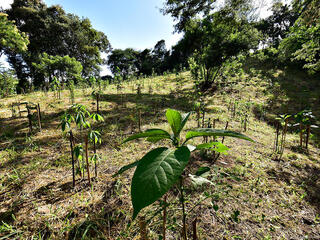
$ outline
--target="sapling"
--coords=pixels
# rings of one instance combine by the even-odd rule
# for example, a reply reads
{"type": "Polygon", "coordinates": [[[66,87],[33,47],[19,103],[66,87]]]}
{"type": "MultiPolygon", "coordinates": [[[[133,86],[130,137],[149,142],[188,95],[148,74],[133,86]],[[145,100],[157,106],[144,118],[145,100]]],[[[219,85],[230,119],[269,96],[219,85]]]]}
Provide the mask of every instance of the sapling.
{"type": "Polygon", "coordinates": [[[275,119],[278,120],[278,124],[276,130],[275,146],[274,151],[278,155],[277,159],[281,160],[284,150],[285,146],[286,136],[288,128],[288,123],[291,116],[292,115],[286,114],[282,115],[278,115],[280,116],[275,119]],[[280,134],[280,127],[282,128],[281,139],[282,140],[279,140],[280,134]]]}
{"type": "Polygon", "coordinates": [[[167,140],[171,143],[166,147],[161,147],[154,149],[149,152],[141,159],[121,168],[114,176],[122,173],[131,168],[136,167],[131,184],[131,198],[133,206],[133,218],[134,220],[142,209],[150,205],[159,199],[165,194],[179,181],[178,187],[180,194],[180,201],[183,212],[183,231],[182,235],[186,240],[186,215],[184,199],[184,191],[183,187],[184,181],[184,177],[183,173],[189,162],[190,156],[192,151],[203,149],[211,149],[217,145],[217,142],[211,142],[194,146],[187,143],[192,139],[198,137],[211,136],[215,137],[222,136],[228,136],[253,141],[252,139],[240,133],[231,131],[205,128],[199,128],[187,131],[184,141],[180,135],[182,130],[186,124],[191,113],[182,115],[177,111],[169,109],[166,112],[166,117],[173,133],[160,129],[150,129],[140,133],[128,137],[123,143],[142,138],[146,138],[147,141],[155,143],[161,140],[167,140]]]}
{"type": "Polygon", "coordinates": [[[313,121],[315,120],[315,117],[310,110],[304,110],[294,115],[296,123],[294,126],[299,126],[300,145],[300,148],[304,147],[303,146],[303,134],[305,134],[305,148],[308,149],[308,145],[311,131],[311,128],[318,128],[318,126],[317,125],[313,125],[312,122],[313,121]]]}
{"type": "Polygon", "coordinates": [[[90,160],[94,163],[95,172],[95,176],[97,179],[97,162],[100,161],[100,156],[97,154],[96,149],[96,144],[101,143],[101,135],[99,131],[97,131],[91,130],[89,133],[89,138],[90,140],[93,144],[94,150],[94,154],[91,158],[90,160]]]}
{"type": "Polygon", "coordinates": [[[75,156],[78,162],[78,166],[79,172],[82,178],[84,177],[84,172],[85,168],[87,169],[88,181],[91,182],[90,177],[89,165],[88,144],[89,139],[93,143],[94,147],[94,155],[89,160],[94,163],[95,167],[95,175],[97,178],[97,163],[100,159],[96,152],[96,144],[101,142],[101,135],[99,131],[93,130],[89,121],[91,118],[95,122],[100,122],[104,121],[103,117],[96,113],[90,114],[86,107],[80,104],[74,104],[71,108],[75,116],[73,116],[69,113],[65,113],[61,118],[61,122],[60,125],[64,133],[66,129],[69,129],[70,143],[72,159],[73,169],[73,176],[75,175],[74,171],[74,160],[73,156],[75,156]],[[74,122],[80,131],[80,136],[81,142],[83,141],[82,132],[86,128],[88,135],[85,135],[84,139],[85,145],[85,151],[83,151],[82,143],[76,145],[74,139],[72,132],[71,123],[74,122]],[[85,152],[85,160],[83,155],[85,152]],[[83,162],[86,161],[86,163],[83,162]]]}

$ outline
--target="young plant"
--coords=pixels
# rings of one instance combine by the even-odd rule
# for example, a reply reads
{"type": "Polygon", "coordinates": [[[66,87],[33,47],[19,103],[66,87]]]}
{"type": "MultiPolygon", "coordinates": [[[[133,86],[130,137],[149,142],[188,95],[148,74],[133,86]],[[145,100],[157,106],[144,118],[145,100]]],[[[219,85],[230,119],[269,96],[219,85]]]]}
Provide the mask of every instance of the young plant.
{"type": "Polygon", "coordinates": [[[100,122],[104,121],[103,117],[97,113],[90,114],[86,107],[80,104],[76,104],[72,106],[70,111],[71,113],[67,112],[61,117],[61,121],[60,125],[64,133],[68,128],[69,132],[72,163],[73,181],[73,185],[75,185],[75,171],[74,164],[75,166],[74,156],[78,163],[78,170],[82,178],[84,177],[84,173],[85,167],[87,170],[89,184],[90,182],[89,161],[94,162],[95,168],[95,175],[97,178],[97,163],[100,158],[96,152],[96,144],[101,142],[101,135],[99,131],[93,130],[91,126],[90,119],[96,122],[100,122]],[[80,144],[76,145],[74,140],[71,123],[74,122],[77,127],[80,131],[80,144]],[[89,160],[88,149],[88,145],[89,139],[93,144],[94,150],[94,154],[89,160]],[[85,129],[87,129],[86,133],[89,134],[84,136],[84,140],[81,132],[85,129]],[[83,140],[85,143],[85,152],[82,146],[83,140]],[[86,157],[83,157],[84,153],[86,157]],[[75,116],[71,115],[74,114],[75,116]]]}
{"type": "Polygon", "coordinates": [[[281,160],[284,150],[285,146],[286,136],[289,124],[288,123],[291,116],[292,115],[285,114],[283,115],[281,115],[275,119],[279,121],[278,122],[276,131],[276,135],[274,148],[274,152],[277,156],[275,157],[279,160],[281,160]],[[280,136],[280,130],[282,127],[281,139],[279,138],[280,136]]]}
{"type": "Polygon", "coordinates": [[[51,85],[54,92],[55,97],[58,99],[58,98],[61,99],[61,87],[62,87],[60,82],[57,78],[57,77],[54,76],[51,85]]]}
{"type": "Polygon", "coordinates": [[[315,120],[315,117],[310,110],[304,110],[294,115],[296,123],[294,126],[299,126],[300,144],[300,148],[304,147],[303,146],[303,134],[307,135],[306,136],[305,139],[306,149],[308,149],[309,137],[310,137],[311,129],[312,128],[318,128],[318,126],[314,125],[312,125],[312,121],[315,120]]]}
{"type": "Polygon", "coordinates": [[[166,110],[166,117],[173,133],[160,129],[149,129],[144,132],[133,135],[126,139],[124,143],[137,139],[144,138],[150,142],[157,142],[161,140],[168,140],[171,144],[167,147],[161,147],[154,149],[149,152],[141,159],[135,162],[121,168],[114,176],[122,173],[131,168],[136,167],[131,184],[131,197],[134,210],[133,215],[134,220],[140,211],[144,208],[150,205],[159,199],[172,188],[175,183],[179,180],[180,200],[183,211],[183,235],[186,239],[186,215],[184,203],[183,188],[183,172],[189,162],[191,152],[196,150],[205,149],[209,149],[218,144],[213,142],[202,144],[195,146],[186,144],[192,139],[198,137],[209,137],[228,136],[253,141],[253,140],[242,134],[232,131],[204,128],[193,129],[187,132],[184,141],[181,137],[181,132],[186,124],[191,113],[182,115],[177,111],[170,109],[166,110]]]}

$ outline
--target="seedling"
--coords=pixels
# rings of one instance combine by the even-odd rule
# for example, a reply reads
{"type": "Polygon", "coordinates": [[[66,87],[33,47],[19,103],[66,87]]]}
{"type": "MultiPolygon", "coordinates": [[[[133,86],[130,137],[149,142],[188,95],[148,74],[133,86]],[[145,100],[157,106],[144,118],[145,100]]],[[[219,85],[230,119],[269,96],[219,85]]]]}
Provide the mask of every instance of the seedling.
{"type": "Polygon", "coordinates": [[[79,172],[82,178],[84,177],[84,171],[86,167],[89,184],[91,183],[89,165],[89,161],[94,163],[95,167],[95,175],[97,178],[97,163],[100,159],[96,152],[96,144],[101,143],[101,135],[99,131],[93,130],[91,126],[90,119],[96,122],[100,122],[104,121],[103,117],[96,113],[90,114],[86,107],[80,104],[76,104],[71,107],[70,112],[73,112],[75,116],[67,112],[62,116],[60,125],[64,133],[69,128],[70,144],[73,170],[73,185],[75,185],[75,181],[74,156],[78,162],[78,166],[79,172]],[[71,124],[74,122],[77,127],[80,131],[80,135],[82,135],[83,130],[86,129],[88,130],[86,136],[80,136],[81,143],[78,145],[76,145],[74,139],[71,124]],[[89,159],[88,146],[89,140],[93,143],[94,151],[94,155],[89,159]],[[85,146],[85,151],[83,151],[82,143],[84,140],[85,146]],[[85,153],[85,163],[83,155],[85,153]]]}
{"type": "Polygon", "coordinates": [[[182,115],[177,111],[169,109],[166,112],[166,117],[172,131],[171,134],[164,130],[160,129],[149,129],[144,132],[133,135],[122,142],[125,143],[137,139],[144,138],[148,141],[153,143],[162,140],[168,140],[170,143],[168,147],[161,147],[154,149],[149,152],[141,159],[121,168],[114,176],[116,176],[134,167],[136,167],[131,184],[131,197],[134,210],[133,215],[134,220],[142,209],[150,205],[159,199],[165,194],[179,181],[178,187],[180,191],[180,201],[182,209],[183,223],[182,235],[185,240],[187,238],[186,231],[186,215],[184,198],[183,179],[183,173],[190,160],[190,155],[192,151],[203,149],[211,149],[218,144],[213,142],[202,144],[195,146],[186,144],[192,139],[197,137],[214,136],[212,137],[227,136],[253,141],[253,140],[243,134],[231,131],[205,128],[194,129],[187,132],[184,140],[180,137],[181,132],[186,124],[191,113],[182,115]]]}
{"type": "Polygon", "coordinates": [[[276,158],[279,160],[281,160],[284,150],[285,147],[286,135],[288,127],[288,123],[291,116],[292,115],[284,114],[285,115],[281,115],[275,119],[278,120],[276,131],[275,143],[274,146],[274,152],[277,156],[276,158]],[[282,129],[281,137],[281,141],[280,138],[280,129],[282,129]]]}
{"type": "Polygon", "coordinates": [[[61,89],[62,87],[60,82],[54,75],[53,80],[51,84],[51,86],[54,92],[54,96],[58,99],[61,99],[61,89]]]}
{"type": "Polygon", "coordinates": [[[311,128],[318,128],[318,126],[317,125],[313,125],[312,122],[313,121],[315,120],[315,117],[310,110],[304,110],[294,115],[296,123],[294,126],[299,126],[300,145],[300,148],[303,148],[303,134],[305,134],[305,148],[308,149],[308,145],[311,131],[311,128]]]}

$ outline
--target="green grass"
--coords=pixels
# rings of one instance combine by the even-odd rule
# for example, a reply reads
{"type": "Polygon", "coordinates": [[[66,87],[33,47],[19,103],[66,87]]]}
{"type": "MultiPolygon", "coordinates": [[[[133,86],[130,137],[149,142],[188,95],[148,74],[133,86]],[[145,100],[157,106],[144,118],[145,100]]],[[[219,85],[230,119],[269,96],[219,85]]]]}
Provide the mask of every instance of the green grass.
{"type": "MultiPolygon", "coordinates": [[[[113,84],[105,87],[99,108],[106,121],[95,126],[102,130],[102,145],[98,147],[98,152],[103,156],[98,168],[99,176],[90,187],[86,181],[77,177],[76,188],[72,189],[71,163],[68,140],[58,127],[60,115],[71,105],[68,91],[63,91],[61,100],[54,99],[52,91],[46,94],[41,92],[11,97],[2,100],[0,133],[0,222],[4,222],[0,227],[0,237],[13,233],[19,239],[114,239],[139,239],[139,221],[131,222],[132,211],[129,182],[133,172],[129,171],[117,178],[111,177],[122,165],[130,163],[142,157],[153,145],[140,140],[120,146],[121,141],[132,133],[138,131],[137,121],[138,117],[137,108],[141,109],[143,130],[149,128],[163,128],[169,130],[165,118],[165,109],[172,108],[184,112],[193,110],[194,99],[193,82],[187,71],[179,76],[169,75],[125,83],[120,93],[113,84]],[[30,101],[40,103],[43,114],[43,128],[41,132],[35,131],[31,137],[26,137],[28,127],[26,118],[11,119],[10,104],[20,101],[30,101]],[[137,96],[137,86],[140,82],[142,89],[142,96],[137,96]]],[[[319,119],[319,104],[313,99],[319,97],[316,89],[310,88],[304,74],[293,71],[248,69],[240,76],[230,77],[227,84],[214,92],[208,91],[204,97],[206,105],[206,118],[217,119],[216,128],[223,128],[229,120],[229,129],[243,132],[239,116],[233,117],[228,108],[229,103],[237,99],[243,104],[248,102],[252,103],[249,116],[248,131],[244,133],[254,139],[255,143],[226,138],[225,143],[230,149],[229,154],[221,157],[214,163],[199,154],[193,155],[191,166],[186,170],[186,174],[194,173],[199,166],[211,166],[209,178],[215,184],[196,189],[189,183],[186,188],[187,209],[193,209],[188,215],[188,231],[190,236],[192,219],[198,217],[198,239],[320,239],[319,211],[320,193],[320,152],[316,134],[311,143],[309,153],[297,151],[299,137],[293,130],[288,134],[285,152],[281,161],[275,161],[271,156],[275,130],[270,124],[278,113],[300,111],[301,104],[310,105],[319,119]],[[293,95],[298,85],[310,90],[311,99],[304,99],[309,94],[293,95]]],[[[180,239],[181,219],[177,189],[173,188],[168,195],[168,216],[167,233],[168,239],[180,239]]],[[[162,228],[161,215],[153,215],[159,207],[159,202],[141,211],[148,221],[149,239],[158,239],[162,228]]],[[[76,89],[74,102],[86,105],[91,111],[95,111],[95,102],[90,96],[92,89],[76,89]]],[[[185,129],[195,128],[198,124],[195,113],[185,129]]]]}

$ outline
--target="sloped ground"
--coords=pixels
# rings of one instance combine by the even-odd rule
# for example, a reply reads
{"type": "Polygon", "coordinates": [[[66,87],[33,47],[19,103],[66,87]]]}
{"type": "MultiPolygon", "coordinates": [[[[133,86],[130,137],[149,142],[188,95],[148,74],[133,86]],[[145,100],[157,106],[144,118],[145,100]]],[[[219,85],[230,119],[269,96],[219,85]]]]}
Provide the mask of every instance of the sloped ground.
{"type": "MultiPolygon", "coordinates": [[[[68,92],[64,91],[60,100],[54,98],[53,93],[37,93],[1,100],[0,154],[0,237],[11,239],[139,239],[139,221],[131,221],[130,181],[133,171],[129,171],[118,177],[112,178],[113,174],[122,166],[139,159],[155,145],[140,140],[120,146],[121,141],[132,133],[138,131],[138,109],[141,109],[142,129],[153,128],[164,128],[169,130],[165,123],[165,110],[170,107],[183,112],[192,111],[195,99],[192,88],[192,81],[188,72],[178,75],[171,75],[141,80],[142,92],[141,96],[137,96],[137,81],[124,84],[123,89],[118,91],[115,85],[106,86],[101,97],[100,109],[105,119],[105,123],[96,124],[94,128],[102,130],[102,143],[98,148],[98,152],[103,157],[98,166],[98,178],[93,178],[91,187],[86,180],[77,176],[76,188],[72,189],[72,181],[69,142],[58,126],[61,114],[71,106],[68,92]],[[39,102],[42,108],[43,128],[41,132],[35,130],[30,137],[28,133],[27,118],[11,118],[11,103],[19,101],[39,102]]],[[[320,239],[320,153],[316,135],[312,137],[308,152],[299,149],[299,135],[293,131],[288,132],[285,152],[281,160],[277,160],[272,156],[275,130],[272,124],[275,114],[298,111],[301,100],[294,95],[295,83],[308,88],[306,79],[299,81],[297,74],[291,72],[247,69],[243,75],[230,77],[224,87],[214,93],[209,91],[204,97],[206,105],[206,119],[217,119],[215,128],[224,128],[228,120],[230,130],[240,131],[254,139],[255,143],[226,138],[224,143],[230,148],[229,155],[223,155],[216,161],[212,162],[212,154],[199,153],[192,155],[192,164],[186,169],[185,176],[196,171],[199,166],[207,166],[211,168],[209,178],[214,184],[195,188],[187,178],[185,191],[188,216],[188,232],[191,237],[193,219],[198,218],[198,239],[320,239]],[[241,117],[249,105],[248,129],[245,133],[241,123],[241,117]],[[235,116],[230,107],[235,99],[239,102],[235,116]],[[292,81],[292,75],[297,79],[292,81]]],[[[179,205],[178,190],[174,187],[167,195],[168,204],[167,239],[180,239],[181,223],[181,209],[179,205]]],[[[146,209],[140,214],[147,220],[150,239],[161,239],[162,220],[159,201],[146,209]]],[[[95,111],[96,105],[90,95],[92,89],[76,90],[75,102],[85,104],[91,111],[95,111]]],[[[319,117],[317,85],[313,85],[303,97],[311,96],[310,105],[319,117]]],[[[185,127],[190,128],[198,127],[195,113],[185,127]]],[[[156,145],[167,144],[163,142],[156,145]]]]}

